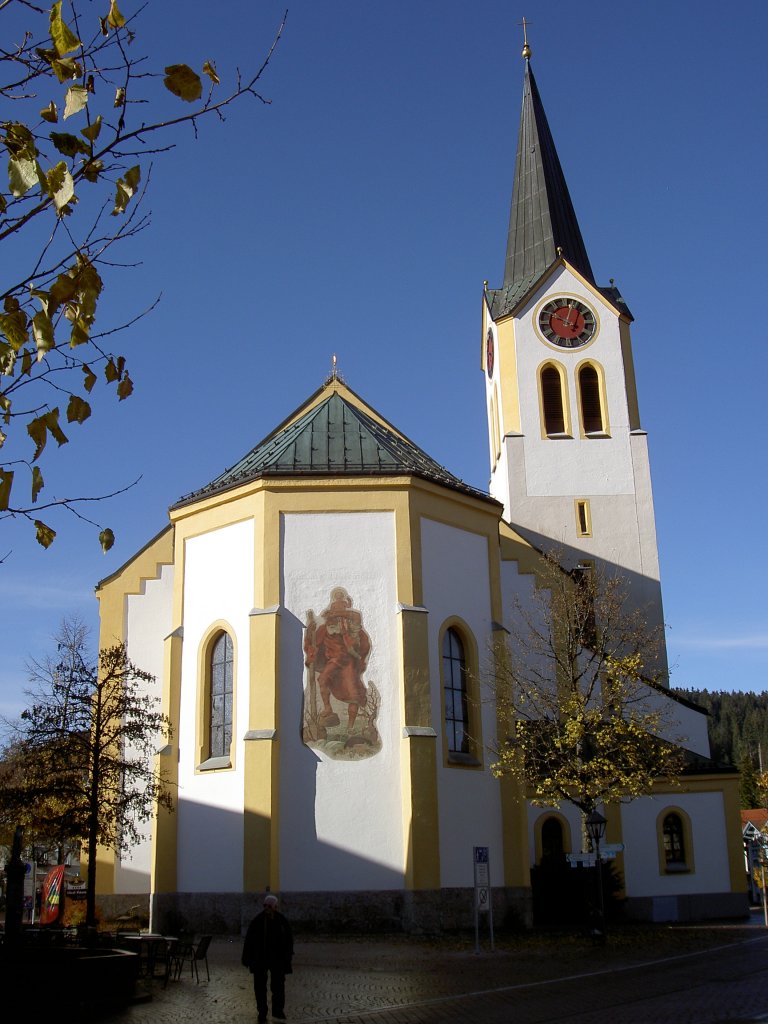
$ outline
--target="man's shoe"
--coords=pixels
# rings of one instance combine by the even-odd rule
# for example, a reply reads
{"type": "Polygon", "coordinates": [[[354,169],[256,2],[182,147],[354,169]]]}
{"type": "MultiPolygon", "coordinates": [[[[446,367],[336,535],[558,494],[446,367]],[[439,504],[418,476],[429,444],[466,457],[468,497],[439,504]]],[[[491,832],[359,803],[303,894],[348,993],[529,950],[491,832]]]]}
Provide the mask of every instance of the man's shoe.
{"type": "Polygon", "coordinates": [[[280,1013],[273,1011],[272,1014],[273,1019],[286,1021],[285,1020],[287,1019],[285,1014],[284,1013],[280,1013]]]}

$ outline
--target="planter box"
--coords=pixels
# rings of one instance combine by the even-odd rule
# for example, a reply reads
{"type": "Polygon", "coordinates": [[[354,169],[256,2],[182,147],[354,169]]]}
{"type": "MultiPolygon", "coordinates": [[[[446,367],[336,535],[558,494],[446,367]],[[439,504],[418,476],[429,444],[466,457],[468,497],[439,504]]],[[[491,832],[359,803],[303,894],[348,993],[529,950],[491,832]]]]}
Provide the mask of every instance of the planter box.
{"type": "Polygon", "coordinates": [[[75,946],[44,946],[26,945],[15,949],[0,946],[0,965],[6,980],[4,987],[6,993],[14,989],[19,993],[37,990],[43,981],[50,1004],[50,1011],[55,1015],[60,1008],[116,1006],[125,1005],[132,1002],[139,964],[136,954],[113,949],[92,949],[75,946]]]}

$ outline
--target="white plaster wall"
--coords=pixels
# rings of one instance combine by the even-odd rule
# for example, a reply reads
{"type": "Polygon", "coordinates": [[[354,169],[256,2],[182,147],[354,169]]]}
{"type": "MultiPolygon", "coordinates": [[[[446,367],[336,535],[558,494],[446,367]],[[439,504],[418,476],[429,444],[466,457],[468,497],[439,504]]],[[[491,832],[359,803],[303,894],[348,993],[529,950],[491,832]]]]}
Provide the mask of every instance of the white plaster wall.
{"type": "Polygon", "coordinates": [[[285,514],[282,523],[282,598],[280,664],[280,885],[294,891],[387,889],[403,887],[404,869],[400,756],[402,709],[399,666],[395,568],[396,548],[394,513],[387,512],[285,514]],[[364,682],[375,681],[382,699],[378,728],[384,745],[378,754],[365,760],[340,761],[309,748],[301,740],[302,703],[305,680],[302,642],[308,609],[317,617],[328,606],[332,587],[345,587],[361,617],[372,644],[364,682]]]}
{"type": "Polygon", "coordinates": [[[504,619],[503,624],[510,628],[510,619],[518,605],[532,612],[536,607],[537,596],[536,583],[536,576],[532,573],[520,573],[517,561],[502,561],[501,566],[501,584],[504,613],[504,619]]]}
{"type": "Polygon", "coordinates": [[[181,755],[179,767],[179,791],[177,807],[178,837],[178,889],[184,892],[241,891],[243,878],[243,735],[247,728],[249,696],[249,614],[253,606],[254,582],[254,523],[250,519],[188,540],[185,547],[184,622],[179,740],[181,755]],[[198,660],[201,641],[213,623],[222,619],[231,627],[235,650],[235,690],[232,753],[233,769],[196,774],[197,744],[198,660]]]}
{"type": "Polygon", "coordinates": [[[685,894],[725,892],[730,891],[730,879],[723,798],[721,793],[687,793],[683,792],[637,800],[621,807],[624,853],[624,869],[626,892],[629,897],[666,896],[685,894]],[[693,847],[694,871],[690,873],[661,874],[659,870],[657,821],[667,810],[680,808],[690,817],[693,847]]]}
{"type": "Polygon", "coordinates": [[[707,715],[683,704],[662,692],[649,688],[645,688],[645,695],[642,699],[642,706],[647,707],[650,713],[660,713],[660,727],[657,732],[661,737],[705,757],[710,757],[710,747],[708,733],[707,715]]]}
{"type": "MultiPolygon", "coordinates": [[[[158,699],[158,711],[162,694],[164,643],[165,637],[171,632],[172,612],[173,566],[165,565],[160,568],[159,578],[145,581],[140,594],[128,595],[125,602],[125,632],[128,656],[136,666],[154,676],[154,680],[147,692],[158,699]]],[[[142,842],[119,855],[116,866],[115,891],[122,893],[149,893],[151,864],[151,820],[141,826],[145,837],[142,842]]]]}
{"type": "MultiPolygon", "coordinates": [[[[437,749],[441,884],[445,887],[473,886],[473,846],[488,846],[490,851],[491,881],[493,885],[503,885],[503,840],[499,786],[488,770],[491,757],[487,749],[480,751],[485,770],[445,765],[446,750],[443,723],[440,630],[447,619],[458,615],[473,634],[477,648],[481,680],[487,677],[490,660],[489,644],[491,615],[488,543],[486,537],[427,519],[421,519],[424,602],[429,614],[428,627],[433,726],[437,734],[437,749]]],[[[484,745],[496,737],[495,715],[488,691],[484,688],[481,716],[484,745]]]]}

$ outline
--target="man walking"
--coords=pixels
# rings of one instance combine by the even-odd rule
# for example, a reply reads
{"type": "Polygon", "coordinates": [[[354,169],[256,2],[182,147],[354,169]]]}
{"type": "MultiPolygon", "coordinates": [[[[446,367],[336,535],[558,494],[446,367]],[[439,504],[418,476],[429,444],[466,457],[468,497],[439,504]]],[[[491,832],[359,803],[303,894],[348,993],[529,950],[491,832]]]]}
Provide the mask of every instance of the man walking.
{"type": "Polygon", "coordinates": [[[255,995],[259,1022],[267,1022],[267,976],[269,972],[272,1003],[272,1018],[285,1021],[284,1003],[285,999],[285,975],[292,972],[293,942],[291,928],[286,918],[277,911],[278,899],[274,894],[268,892],[263,901],[264,908],[251,922],[247,930],[242,955],[242,962],[253,974],[255,995]]]}

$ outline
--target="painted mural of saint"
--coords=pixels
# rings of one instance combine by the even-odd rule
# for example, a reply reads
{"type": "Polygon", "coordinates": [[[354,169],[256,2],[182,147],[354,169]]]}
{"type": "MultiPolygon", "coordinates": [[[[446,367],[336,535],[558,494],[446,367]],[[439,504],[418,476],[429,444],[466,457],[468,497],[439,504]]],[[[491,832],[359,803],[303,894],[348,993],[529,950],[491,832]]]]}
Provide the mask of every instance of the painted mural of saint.
{"type": "Polygon", "coordinates": [[[343,749],[366,745],[378,748],[380,740],[374,724],[378,706],[378,691],[374,688],[373,702],[364,678],[371,650],[371,639],[363,627],[361,613],[353,607],[352,599],[344,588],[336,587],[331,591],[329,604],[316,619],[313,611],[308,611],[304,642],[304,658],[308,673],[308,699],[305,715],[305,739],[312,745],[320,746],[324,749],[341,741],[343,729],[343,749]],[[362,727],[354,729],[361,710],[362,727]],[[345,714],[346,722],[342,723],[339,713],[345,714]]]}

